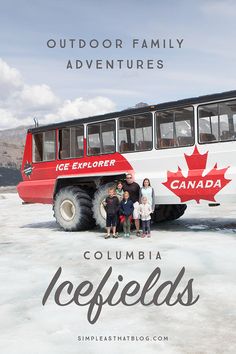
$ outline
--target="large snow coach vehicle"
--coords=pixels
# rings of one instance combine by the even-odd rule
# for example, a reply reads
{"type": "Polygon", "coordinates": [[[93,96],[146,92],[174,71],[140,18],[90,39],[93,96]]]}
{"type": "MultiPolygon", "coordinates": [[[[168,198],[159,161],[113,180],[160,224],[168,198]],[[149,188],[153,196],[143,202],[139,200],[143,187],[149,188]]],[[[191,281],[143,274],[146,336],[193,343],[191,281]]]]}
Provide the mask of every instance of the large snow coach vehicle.
{"type": "Polygon", "coordinates": [[[18,185],[19,196],[26,203],[39,203],[52,204],[57,222],[64,229],[70,231],[88,229],[96,223],[102,227],[105,227],[105,212],[102,202],[106,195],[108,187],[117,180],[124,179],[127,173],[134,175],[135,181],[141,184],[144,178],[149,178],[155,191],[156,206],[153,218],[155,222],[178,219],[184,212],[188,204],[199,203],[207,203],[211,205],[236,201],[236,91],[227,92],[192,98],[97,116],[28,129],[22,165],[23,182],[18,185]]]}

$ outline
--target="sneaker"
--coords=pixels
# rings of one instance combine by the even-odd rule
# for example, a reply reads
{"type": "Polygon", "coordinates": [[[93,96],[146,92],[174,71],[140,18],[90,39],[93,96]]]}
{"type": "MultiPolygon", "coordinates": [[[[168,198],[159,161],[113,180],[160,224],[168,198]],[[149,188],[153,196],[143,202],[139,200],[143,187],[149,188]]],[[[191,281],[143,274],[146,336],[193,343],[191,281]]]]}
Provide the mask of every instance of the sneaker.
{"type": "Polygon", "coordinates": [[[130,237],[130,233],[127,233],[127,237],[129,238],[130,237]]]}
{"type": "Polygon", "coordinates": [[[146,234],[144,232],[141,237],[144,238],[146,237],[146,234]]]}
{"type": "Polygon", "coordinates": [[[104,238],[106,239],[110,238],[110,234],[107,234],[107,236],[106,234],[104,238]]]}
{"type": "Polygon", "coordinates": [[[147,234],[147,237],[150,238],[151,236],[151,234],[147,234]]]}
{"type": "Polygon", "coordinates": [[[114,233],[112,237],[114,238],[118,238],[118,234],[116,233],[115,235],[114,233]]]}
{"type": "Polygon", "coordinates": [[[138,237],[142,236],[141,235],[140,231],[136,231],[136,236],[138,237]]]}

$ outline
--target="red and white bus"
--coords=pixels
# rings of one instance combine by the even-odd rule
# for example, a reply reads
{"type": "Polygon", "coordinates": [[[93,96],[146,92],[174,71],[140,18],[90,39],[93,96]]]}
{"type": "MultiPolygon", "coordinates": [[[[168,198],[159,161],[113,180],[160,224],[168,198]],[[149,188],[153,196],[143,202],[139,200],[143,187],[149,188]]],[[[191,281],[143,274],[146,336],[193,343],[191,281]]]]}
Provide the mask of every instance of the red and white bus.
{"type": "Polygon", "coordinates": [[[188,204],[205,203],[212,205],[236,201],[236,90],[186,99],[80,119],[28,129],[22,165],[23,182],[18,185],[18,193],[25,203],[39,203],[52,204],[57,222],[67,231],[89,229],[95,222],[102,227],[105,225],[105,212],[102,205],[108,186],[116,180],[123,179],[127,173],[131,173],[140,185],[144,178],[149,178],[155,191],[156,203],[154,221],[172,220],[182,216],[188,204]]]}

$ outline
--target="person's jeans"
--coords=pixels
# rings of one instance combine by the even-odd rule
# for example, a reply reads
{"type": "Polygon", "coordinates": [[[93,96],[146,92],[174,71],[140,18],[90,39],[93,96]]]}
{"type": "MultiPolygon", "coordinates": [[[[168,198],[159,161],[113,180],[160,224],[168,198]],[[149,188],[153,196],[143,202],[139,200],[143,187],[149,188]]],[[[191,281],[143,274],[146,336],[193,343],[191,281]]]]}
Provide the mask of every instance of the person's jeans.
{"type": "Polygon", "coordinates": [[[130,232],[130,218],[129,216],[125,216],[125,218],[123,224],[123,230],[125,234],[131,233],[130,232]]]}
{"type": "Polygon", "coordinates": [[[142,220],[142,228],[143,234],[150,234],[150,220],[142,220]]]}

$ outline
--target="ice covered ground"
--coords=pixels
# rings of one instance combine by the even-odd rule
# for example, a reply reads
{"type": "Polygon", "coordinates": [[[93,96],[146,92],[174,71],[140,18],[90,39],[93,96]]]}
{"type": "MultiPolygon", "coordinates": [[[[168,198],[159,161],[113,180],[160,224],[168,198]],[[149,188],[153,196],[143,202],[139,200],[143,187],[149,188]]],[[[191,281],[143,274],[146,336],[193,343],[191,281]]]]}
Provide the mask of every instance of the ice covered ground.
{"type": "Polygon", "coordinates": [[[236,353],[235,334],[236,268],[235,264],[236,246],[236,206],[221,206],[213,208],[197,205],[189,208],[182,218],[174,222],[154,226],[151,239],[141,239],[134,237],[130,240],[120,238],[104,240],[103,233],[97,230],[85,232],[67,233],[59,229],[53,218],[51,207],[44,205],[22,205],[17,195],[13,194],[0,194],[0,323],[0,352],[4,354],[31,354],[118,353],[122,352],[180,354],[213,354],[236,353]],[[172,307],[162,306],[153,306],[146,307],[139,305],[128,307],[121,304],[115,307],[104,306],[96,324],[92,325],[87,322],[87,306],[81,307],[74,304],[64,307],[57,306],[51,294],[46,305],[42,307],[42,297],[53,275],[60,265],[63,270],[60,280],[70,280],[76,285],[87,279],[97,285],[110,265],[114,266],[110,284],[114,283],[120,273],[124,276],[124,283],[134,279],[143,284],[153,269],[159,265],[162,270],[161,280],[174,280],[182,266],[186,267],[183,284],[185,286],[188,279],[193,278],[194,295],[200,294],[200,299],[194,306],[186,307],[178,305],[172,307]],[[134,250],[135,255],[140,251],[155,253],[160,250],[162,260],[108,260],[106,255],[109,250],[111,256],[120,251],[134,250]],[[160,336],[159,341],[85,341],[78,341],[77,336],[92,336],[116,336],[160,336]],[[83,254],[87,249],[91,252],[103,251],[103,260],[84,260],[83,254]],[[163,340],[164,335],[169,340],[163,340]]]}

